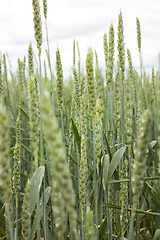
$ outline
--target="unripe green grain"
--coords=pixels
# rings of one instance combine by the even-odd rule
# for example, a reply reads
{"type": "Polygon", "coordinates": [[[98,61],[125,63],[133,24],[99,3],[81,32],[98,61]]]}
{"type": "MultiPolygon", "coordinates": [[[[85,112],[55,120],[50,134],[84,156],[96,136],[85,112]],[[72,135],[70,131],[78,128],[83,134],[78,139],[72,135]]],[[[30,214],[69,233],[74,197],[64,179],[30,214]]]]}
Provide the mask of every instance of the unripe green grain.
{"type": "Polygon", "coordinates": [[[155,84],[155,78],[154,71],[154,67],[152,67],[152,93],[154,101],[155,101],[156,97],[156,93],[155,84]]]}
{"type": "Polygon", "coordinates": [[[148,107],[146,96],[146,92],[144,86],[143,88],[143,108],[145,109],[149,108],[148,107]]]}
{"type": "Polygon", "coordinates": [[[138,105],[137,118],[137,130],[136,128],[137,132],[137,137],[139,133],[140,124],[140,121],[142,113],[140,109],[140,101],[138,101],[138,105]]]}
{"type": "Polygon", "coordinates": [[[96,88],[96,98],[99,99],[100,103],[100,104],[99,114],[101,118],[101,122],[103,119],[104,103],[104,79],[102,75],[101,71],[98,65],[98,59],[97,54],[95,51],[96,59],[96,65],[95,72],[96,88]]]}
{"type": "Polygon", "coordinates": [[[89,116],[91,113],[91,117],[95,116],[96,112],[96,108],[95,104],[96,106],[95,93],[95,87],[93,71],[93,53],[91,47],[88,51],[86,61],[86,65],[87,81],[88,90],[89,104],[89,116]]]}
{"type": "Polygon", "coordinates": [[[19,104],[21,105],[23,97],[24,91],[24,85],[23,70],[23,64],[20,60],[19,58],[18,61],[18,81],[19,85],[18,83],[19,89],[19,98],[20,96],[19,100],[19,104]]]}
{"type": "Polygon", "coordinates": [[[128,77],[125,82],[125,122],[126,132],[127,142],[128,146],[129,154],[131,153],[131,149],[132,135],[132,107],[131,90],[131,81],[130,77],[128,77]]]}
{"type": "Polygon", "coordinates": [[[57,49],[56,54],[56,66],[57,78],[56,83],[57,81],[57,102],[61,115],[63,115],[63,73],[61,59],[59,49],[57,49]]]}
{"type": "Polygon", "coordinates": [[[22,63],[22,71],[24,86],[25,90],[25,94],[27,92],[28,84],[26,77],[26,57],[24,56],[22,63]]]}
{"type": "Polygon", "coordinates": [[[58,127],[58,125],[55,116],[53,115],[51,102],[46,93],[42,96],[41,108],[42,106],[42,118],[45,126],[44,131],[47,140],[48,146],[50,151],[49,156],[51,163],[51,170],[53,178],[53,184],[52,182],[53,190],[53,195],[52,193],[54,203],[53,208],[55,215],[56,227],[57,225],[59,235],[63,240],[63,235],[65,231],[65,212],[64,208],[66,207],[66,211],[69,216],[70,226],[72,231],[76,233],[76,220],[77,218],[75,208],[75,201],[74,192],[72,186],[72,182],[70,176],[66,159],[65,151],[63,142],[62,138],[62,134],[58,127]]]}
{"type": "Polygon", "coordinates": [[[30,77],[34,72],[33,61],[33,51],[31,42],[30,42],[28,50],[28,71],[30,77]]]}
{"type": "Polygon", "coordinates": [[[138,49],[140,53],[141,51],[141,33],[140,26],[140,22],[138,18],[136,18],[137,30],[137,37],[138,49]]]}
{"type": "Polygon", "coordinates": [[[120,129],[120,117],[121,119],[120,114],[121,114],[120,112],[121,96],[121,77],[119,65],[118,63],[118,67],[115,80],[114,97],[115,97],[114,102],[115,116],[115,120],[117,127],[117,135],[119,135],[120,129]]]}
{"type": "Polygon", "coordinates": [[[80,85],[76,69],[75,67],[72,68],[73,72],[74,80],[75,96],[75,99],[77,107],[77,113],[79,113],[80,105],[80,85]]]}
{"type": "Polygon", "coordinates": [[[13,116],[17,116],[17,110],[19,102],[19,87],[17,83],[17,77],[12,74],[14,73],[10,72],[11,76],[11,82],[12,80],[11,85],[12,93],[13,93],[12,95],[13,99],[12,97],[12,102],[14,102],[13,111],[13,116]]]}
{"type": "Polygon", "coordinates": [[[6,57],[4,53],[3,56],[3,64],[4,68],[3,77],[4,88],[6,96],[6,103],[11,115],[12,115],[11,104],[11,98],[9,85],[8,81],[7,66],[6,61],[6,57]]]}
{"type": "MultiPolygon", "coordinates": [[[[108,73],[107,72],[108,58],[108,47],[107,36],[104,32],[103,40],[103,44],[105,59],[106,73],[106,81],[107,81],[108,73]]],[[[106,83],[107,86],[107,82],[106,83]]]]}
{"type": "Polygon", "coordinates": [[[135,72],[133,70],[133,83],[132,81],[133,86],[134,96],[133,95],[134,99],[134,102],[136,110],[136,116],[137,118],[138,105],[138,101],[137,86],[137,80],[135,72]]]}
{"type": "Polygon", "coordinates": [[[131,54],[129,49],[127,49],[127,54],[128,62],[129,70],[129,74],[131,81],[132,85],[133,83],[133,68],[131,54]]]}
{"type": "Polygon", "coordinates": [[[87,171],[88,173],[87,164],[87,153],[86,149],[87,135],[86,123],[85,108],[86,107],[85,103],[84,94],[81,98],[80,118],[81,120],[81,153],[79,178],[79,196],[81,211],[82,220],[84,221],[84,216],[86,199],[87,195],[87,171]]]}
{"type": "Polygon", "coordinates": [[[7,239],[13,239],[13,234],[12,230],[13,224],[13,209],[12,202],[11,173],[10,161],[9,150],[10,145],[9,132],[9,126],[7,114],[6,109],[6,108],[0,101],[0,185],[3,191],[3,199],[5,200],[6,204],[6,223],[7,239]]]}
{"type": "Polygon", "coordinates": [[[37,44],[37,48],[39,51],[39,56],[41,53],[42,37],[42,25],[40,11],[39,0],[32,0],[33,11],[34,15],[34,20],[33,18],[34,23],[35,37],[37,44]]]}
{"type": "Polygon", "coordinates": [[[80,94],[81,97],[84,93],[84,92],[86,85],[85,87],[86,83],[86,79],[84,74],[82,77],[81,83],[80,94]]]}
{"type": "Polygon", "coordinates": [[[18,203],[18,196],[20,188],[20,165],[21,149],[21,139],[20,141],[21,133],[21,122],[20,115],[20,111],[19,109],[18,116],[16,124],[16,141],[14,153],[14,167],[13,176],[14,174],[13,182],[13,186],[16,197],[16,206],[18,203]]]}
{"type": "MultiPolygon", "coordinates": [[[[127,137],[127,141],[129,149],[129,153],[131,152],[131,148],[132,134],[132,115],[133,99],[132,94],[133,76],[133,69],[131,56],[130,51],[131,50],[127,49],[127,53],[129,69],[129,75],[127,79],[126,78],[125,89],[125,98],[126,102],[125,107],[126,105],[125,111],[126,115],[125,116],[126,125],[127,137]]],[[[133,94],[134,96],[134,91],[133,94]]],[[[135,110],[136,112],[136,109],[135,110]]]]}
{"type": "Polygon", "coordinates": [[[75,49],[75,39],[73,42],[73,67],[75,67],[76,60],[75,49]]]}
{"type": "Polygon", "coordinates": [[[99,113],[100,111],[100,107],[101,109],[99,98],[97,101],[96,107],[97,109],[95,119],[95,146],[96,156],[96,160],[97,168],[100,162],[101,151],[102,147],[101,138],[101,128],[102,126],[101,117],[99,113]]]}
{"type": "Polygon", "coordinates": [[[39,80],[38,82],[39,78],[38,68],[36,71],[36,75],[34,79],[35,80],[36,94],[37,107],[38,115],[38,121],[40,117],[40,96],[39,85],[39,80]]]}
{"type": "Polygon", "coordinates": [[[114,29],[113,24],[111,24],[109,32],[109,42],[108,57],[108,69],[107,74],[108,72],[107,77],[107,86],[109,90],[110,90],[110,89],[112,86],[113,79],[113,75],[114,59],[114,29]]]}
{"type": "Polygon", "coordinates": [[[81,62],[80,51],[79,47],[78,42],[76,42],[77,44],[78,53],[79,57],[78,64],[78,79],[80,86],[81,84],[81,62]]]}
{"type": "Polygon", "coordinates": [[[75,109],[76,111],[75,107],[76,109],[75,96],[75,91],[73,91],[72,99],[71,110],[71,116],[69,127],[69,154],[71,154],[72,145],[73,141],[73,135],[72,120],[71,119],[75,119],[75,109]]]}
{"type": "Polygon", "coordinates": [[[146,160],[146,152],[148,147],[149,141],[150,126],[152,118],[151,112],[148,108],[147,110],[145,110],[141,118],[139,130],[139,134],[138,138],[136,155],[135,160],[135,162],[133,168],[133,181],[132,186],[133,194],[133,210],[135,211],[137,207],[137,205],[141,190],[143,186],[143,182],[145,170],[146,160]]]}
{"type": "Polygon", "coordinates": [[[47,74],[46,61],[44,59],[44,74],[45,84],[47,81],[47,74]]]}
{"type": "Polygon", "coordinates": [[[124,39],[124,35],[123,30],[124,32],[123,23],[122,14],[121,11],[118,17],[118,52],[119,64],[121,69],[122,77],[122,82],[124,78],[125,64],[125,48],[124,39]]]}
{"type": "MultiPolygon", "coordinates": [[[[129,49],[127,49],[128,67],[129,65],[129,76],[131,83],[131,87],[132,89],[130,89],[130,94],[131,94],[133,88],[133,97],[131,95],[131,99],[133,103],[134,111],[135,123],[137,119],[138,103],[137,89],[136,78],[136,77],[134,73],[133,68],[131,54],[129,49]]],[[[127,93],[127,90],[126,91],[127,93]]]]}
{"type": "Polygon", "coordinates": [[[85,226],[85,234],[86,240],[96,240],[95,228],[94,227],[93,210],[92,212],[88,206],[87,209],[86,217],[85,226]]]}
{"type": "Polygon", "coordinates": [[[35,166],[38,166],[38,158],[39,140],[39,120],[37,104],[37,97],[35,84],[34,77],[32,76],[29,81],[29,108],[30,122],[30,126],[31,136],[33,143],[33,153],[35,160],[35,166]]]}
{"type": "Polygon", "coordinates": [[[47,20],[47,0],[43,0],[43,8],[44,16],[47,20]]]}

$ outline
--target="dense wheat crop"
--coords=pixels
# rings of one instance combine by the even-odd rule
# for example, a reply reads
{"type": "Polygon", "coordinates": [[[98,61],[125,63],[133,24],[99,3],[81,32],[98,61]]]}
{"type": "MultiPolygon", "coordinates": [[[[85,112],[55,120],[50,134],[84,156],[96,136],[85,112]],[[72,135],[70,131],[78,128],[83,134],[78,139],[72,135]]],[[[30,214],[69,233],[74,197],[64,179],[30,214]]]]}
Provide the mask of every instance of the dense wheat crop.
{"type": "Polygon", "coordinates": [[[141,47],[141,35],[140,22],[137,17],[135,23],[137,27],[137,52],[140,58],[139,68],[140,74],[134,69],[130,50],[125,48],[123,18],[121,11],[118,17],[118,39],[116,44],[114,25],[110,26],[108,36],[105,32],[103,37],[104,57],[106,72],[104,77],[100,68],[97,54],[89,47],[86,58],[85,68],[82,72],[79,44],[73,40],[73,58],[72,77],[64,81],[60,49],[56,50],[56,75],[53,74],[51,66],[47,25],[47,1],[43,1],[43,13],[45,17],[47,44],[46,57],[47,61],[44,61],[44,77],[41,72],[42,65],[41,52],[43,45],[43,34],[41,25],[41,10],[38,0],[33,0],[34,29],[38,52],[37,61],[32,47],[32,43],[28,43],[28,53],[23,60],[18,59],[18,70],[17,74],[10,72],[12,81],[8,81],[8,55],[4,53],[0,63],[0,239],[16,240],[21,239],[70,240],[126,239],[130,240],[137,239],[160,239],[160,95],[160,77],[159,72],[155,73],[153,67],[151,80],[146,74],[143,65],[141,47]],[[117,46],[118,56],[117,63],[115,59],[115,46],[117,46]],[[47,77],[47,67],[50,71],[47,77]]]}

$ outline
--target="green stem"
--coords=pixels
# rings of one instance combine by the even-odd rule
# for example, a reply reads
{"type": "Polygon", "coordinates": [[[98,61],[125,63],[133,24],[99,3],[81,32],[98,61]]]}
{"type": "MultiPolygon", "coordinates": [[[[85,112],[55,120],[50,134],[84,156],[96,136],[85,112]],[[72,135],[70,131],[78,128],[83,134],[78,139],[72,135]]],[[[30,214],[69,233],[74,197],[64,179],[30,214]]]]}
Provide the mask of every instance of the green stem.
{"type": "Polygon", "coordinates": [[[10,239],[13,240],[13,229],[12,228],[10,214],[9,210],[9,206],[10,205],[6,204],[6,210],[8,223],[10,235],[10,239]]]}
{"type": "MultiPolygon", "coordinates": [[[[93,150],[94,166],[94,173],[93,177],[94,183],[94,189],[95,205],[95,223],[97,227],[98,225],[98,195],[97,186],[96,171],[96,159],[95,144],[95,122],[93,118],[93,150]]],[[[96,234],[97,240],[99,240],[99,237],[98,230],[96,227],[96,234]]]]}
{"type": "MultiPolygon", "coordinates": [[[[152,212],[150,211],[138,210],[139,209],[135,210],[135,214],[136,213],[147,215],[160,217],[160,213],[152,212]]],[[[110,204],[106,203],[103,203],[104,208],[105,207],[117,209],[121,209],[121,206],[119,205],[110,204]]],[[[134,210],[131,208],[127,208],[129,209],[127,210],[132,212],[134,210]]]]}
{"type": "MultiPolygon", "coordinates": [[[[41,162],[41,166],[43,166],[43,137],[42,126],[41,105],[40,106],[40,146],[41,162]]],[[[40,94],[40,98],[41,100],[42,92],[42,88],[41,73],[41,54],[39,54],[39,84],[40,94]]],[[[39,199],[38,184],[37,180],[36,179],[37,193],[37,219],[39,219],[39,199]]],[[[38,229],[40,229],[38,226],[37,233],[37,239],[39,240],[40,238],[40,230],[38,229]]],[[[37,160],[36,169],[37,170],[38,168],[38,162],[37,160]]]]}
{"type": "Polygon", "coordinates": [[[141,87],[140,85],[141,89],[141,112],[143,112],[143,94],[142,81],[142,64],[143,66],[142,59],[142,54],[143,53],[139,52],[140,64],[140,81],[141,87]]]}
{"type": "Polygon", "coordinates": [[[17,195],[16,206],[16,230],[15,231],[16,239],[18,239],[18,197],[17,195]]]}
{"type": "Polygon", "coordinates": [[[62,129],[63,139],[64,145],[65,143],[65,135],[64,128],[63,115],[61,114],[60,113],[61,117],[61,123],[62,129]]]}

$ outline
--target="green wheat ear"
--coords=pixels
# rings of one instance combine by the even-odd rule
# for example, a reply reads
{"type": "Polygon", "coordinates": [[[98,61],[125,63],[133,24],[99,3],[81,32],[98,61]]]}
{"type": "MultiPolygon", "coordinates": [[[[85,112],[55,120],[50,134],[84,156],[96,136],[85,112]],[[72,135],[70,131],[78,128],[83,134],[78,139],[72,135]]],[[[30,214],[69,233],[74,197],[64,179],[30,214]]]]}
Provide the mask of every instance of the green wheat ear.
{"type": "Polygon", "coordinates": [[[108,46],[107,37],[106,33],[104,33],[103,40],[103,45],[104,51],[105,61],[106,75],[106,86],[107,84],[107,80],[108,76],[107,69],[108,65],[107,67],[108,61],[108,46]]]}
{"type": "Polygon", "coordinates": [[[33,11],[34,17],[33,22],[34,20],[34,23],[35,37],[37,44],[37,48],[39,51],[39,56],[41,53],[42,37],[42,25],[40,11],[39,0],[32,0],[33,11]]]}
{"type": "Polygon", "coordinates": [[[85,211],[85,207],[87,195],[87,174],[88,170],[87,163],[87,149],[86,151],[87,135],[86,121],[85,108],[86,108],[85,99],[84,95],[82,95],[81,100],[80,114],[81,122],[81,152],[79,176],[79,196],[81,211],[82,220],[84,221],[85,211]]]}
{"type": "Polygon", "coordinates": [[[111,24],[109,32],[109,42],[108,57],[108,71],[106,72],[108,72],[107,76],[108,74],[107,81],[107,87],[109,91],[113,84],[113,76],[114,60],[114,29],[113,24],[111,24]]]}
{"type": "Polygon", "coordinates": [[[122,14],[121,11],[118,17],[118,41],[117,39],[118,43],[118,53],[119,65],[121,69],[122,79],[122,80],[124,79],[125,63],[125,48],[124,39],[124,35],[123,31],[124,33],[123,22],[122,14]]]}
{"type": "Polygon", "coordinates": [[[101,151],[102,147],[101,138],[101,130],[102,124],[101,120],[100,111],[101,106],[100,104],[100,100],[98,99],[96,104],[97,112],[96,110],[95,123],[95,143],[96,159],[96,164],[97,168],[100,162],[101,151]]]}
{"type": "Polygon", "coordinates": [[[63,73],[61,60],[60,53],[59,49],[57,49],[56,54],[56,64],[57,80],[56,79],[57,87],[57,103],[62,117],[63,114],[63,73]]]}
{"type": "Polygon", "coordinates": [[[37,103],[37,99],[36,88],[34,78],[33,76],[30,77],[29,88],[29,108],[30,122],[30,126],[31,136],[33,143],[33,149],[34,163],[35,166],[38,166],[38,158],[39,140],[39,119],[37,103]]]}
{"type": "Polygon", "coordinates": [[[137,37],[138,49],[140,53],[141,51],[141,33],[140,26],[140,22],[138,18],[136,18],[137,28],[137,37]]]}
{"type": "Polygon", "coordinates": [[[85,235],[87,240],[96,240],[96,237],[94,224],[93,211],[89,209],[91,208],[87,207],[86,217],[85,226],[85,235]]]}
{"type": "Polygon", "coordinates": [[[48,145],[50,153],[49,156],[51,163],[51,170],[53,178],[52,184],[53,190],[53,203],[54,201],[53,209],[55,216],[56,225],[58,230],[59,238],[63,238],[66,228],[66,220],[65,207],[69,218],[71,230],[76,234],[76,222],[77,218],[75,208],[75,198],[69,171],[63,142],[62,137],[62,132],[59,130],[57,122],[52,110],[52,106],[49,98],[46,91],[42,97],[41,108],[42,106],[42,119],[44,123],[44,131],[45,135],[48,145]]]}
{"type": "Polygon", "coordinates": [[[133,194],[133,211],[135,211],[137,207],[137,205],[142,187],[143,187],[143,182],[146,164],[146,153],[148,146],[149,142],[150,130],[150,125],[152,120],[152,116],[150,110],[148,109],[146,110],[145,110],[141,118],[140,123],[139,130],[139,134],[138,138],[137,147],[134,165],[133,170],[133,181],[132,186],[133,194]]]}
{"type": "Polygon", "coordinates": [[[29,77],[31,77],[34,73],[33,57],[33,51],[31,41],[28,48],[28,69],[29,77]]]}
{"type": "Polygon", "coordinates": [[[43,0],[43,8],[44,16],[47,20],[47,0],[43,0]]]}
{"type": "Polygon", "coordinates": [[[91,48],[89,48],[87,55],[86,61],[86,65],[87,81],[89,102],[89,115],[91,114],[92,119],[96,114],[96,108],[95,91],[95,84],[94,80],[93,63],[93,53],[91,48]]]}
{"type": "Polygon", "coordinates": [[[13,173],[14,175],[13,180],[13,184],[14,190],[16,197],[16,204],[18,204],[18,196],[20,188],[20,166],[21,150],[21,139],[20,141],[21,133],[21,120],[20,111],[19,109],[18,116],[16,124],[16,141],[14,153],[14,169],[13,173]]]}
{"type": "Polygon", "coordinates": [[[3,190],[3,197],[5,201],[6,205],[5,212],[6,210],[6,225],[7,239],[13,239],[13,222],[14,218],[13,213],[12,198],[12,194],[11,173],[10,160],[9,149],[10,145],[9,130],[10,132],[9,126],[7,112],[6,107],[0,102],[0,150],[0,185],[3,190]]]}

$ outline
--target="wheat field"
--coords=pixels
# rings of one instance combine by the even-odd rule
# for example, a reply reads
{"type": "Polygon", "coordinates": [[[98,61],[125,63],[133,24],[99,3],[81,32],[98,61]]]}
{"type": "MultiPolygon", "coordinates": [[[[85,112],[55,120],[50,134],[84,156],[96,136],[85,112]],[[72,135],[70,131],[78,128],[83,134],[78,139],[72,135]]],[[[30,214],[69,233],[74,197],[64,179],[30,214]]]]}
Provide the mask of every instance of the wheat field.
{"type": "Polygon", "coordinates": [[[41,8],[38,0],[32,0],[34,29],[38,52],[38,57],[34,54],[32,43],[28,43],[28,51],[22,60],[18,59],[18,72],[8,71],[8,65],[11,64],[7,53],[3,53],[0,63],[0,239],[17,240],[21,239],[28,240],[36,239],[52,240],[102,240],[137,240],[160,239],[160,117],[160,68],[156,73],[153,66],[151,78],[147,75],[143,66],[143,58],[141,48],[141,30],[139,18],[134,20],[137,27],[137,53],[139,55],[139,72],[135,70],[132,64],[132,56],[130,50],[125,48],[123,18],[121,10],[118,16],[118,30],[117,43],[115,43],[115,32],[113,23],[103,37],[103,42],[105,69],[105,75],[103,75],[99,64],[97,52],[89,48],[86,56],[85,71],[82,67],[78,42],[73,40],[73,57],[72,76],[64,81],[60,50],[57,46],[55,75],[52,71],[47,28],[47,1],[43,0],[43,7],[41,8]],[[43,38],[41,14],[44,14],[45,19],[47,42],[46,59],[42,63],[41,52],[43,45],[43,38]],[[115,46],[117,46],[118,58],[115,62],[115,46]],[[42,67],[45,71],[42,76],[42,67]],[[9,82],[9,73],[12,78],[9,82]]]}

